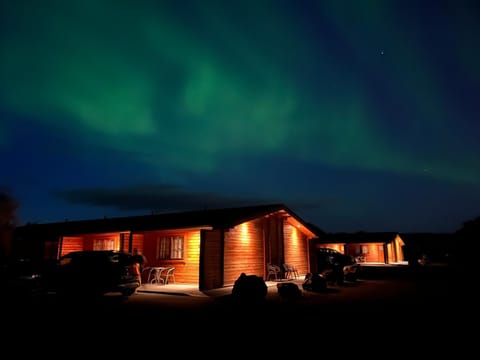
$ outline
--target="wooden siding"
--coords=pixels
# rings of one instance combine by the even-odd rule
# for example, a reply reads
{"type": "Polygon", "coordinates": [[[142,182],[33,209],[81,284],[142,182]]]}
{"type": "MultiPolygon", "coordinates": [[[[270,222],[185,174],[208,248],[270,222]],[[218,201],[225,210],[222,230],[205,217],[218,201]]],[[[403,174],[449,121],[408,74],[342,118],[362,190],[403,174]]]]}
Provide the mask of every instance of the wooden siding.
{"type": "Polygon", "coordinates": [[[233,285],[235,281],[242,273],[264,277],[265,273],[264,252],[264,243],[261,230],[260,221],[257,220],[243,223],[225,232],[224,237],[224,286],[228,286],[233,285]]]}
{"type": "Polygon", "coordinates": [[[378,263],[385,263],[384,248],[383,243],[363,243],[361,244],[347,244],[346,246],[347,250],[347,254],[356,258],[358,256],[363,253],[365,262],[378,263]]]}
{"type": "MultiPolygon", "coordinates": [[[[131,237],[130,232],[124,232],[119,234],[120,242],[119,247],[120,251],[127,252],[129,252],[129,247],[130,235],[131,237]]],[[[133,247],[132,250],[133,252],[133,247]]]]}
{"type": "Polygon", "coordinates": [[[284,242],[283,217],[279,216],[270,216],[267,218],[262,219],[260,223],[262,235],[264,239],[265,257],[264,263],[265,267],[265,277],[267,272],[266,265],[268,263],[282,267],[282,265],[285,261],[284,246],[284,242]]]}
{"type": "Polygon", "coordinates": [[[404,244],[400,237],[398,235],[397,238],[391,243],[390,243],[386,246],[387,250],[388,262],[391,263],[405,261],[404,250],[404,244]]]}
{"type": "MultiPolygon", "coordinates": [[[[81,236],[72,236],[64,237],[62,241],[62,248],[60,256],[62,256],[72,251],[93,250],[95,241],[105,241],[113,243],[113,249],[110,245],[106,248],[112,250],[128,252],[129,246],[129,233],[110,233],[108,234],[89,234],[81,236]]],[[[143,253],[144,234],[133,234],[132,249],[136,247],[143,253]]],[[[50,242],[51,247],[48,250],[48,256],[51,256],[55,250],[53,248],[57,242],[50,242]]]]}
{"type": "Polygon", "coordinates": [[[218,230],[213,231],[203,231],[201,239],[201,264],[202,270],[200,274],[200,290],[206,290],[223,287],[223,242],[222,231],[218,230]]]}
{"type": "Polygon", "coordinates": [[[390,243],[386,245],[387,251],[387,255],[388,263],[392,263],[398,261],[395,259],[397,259],[396,257],[394,245],[393,243],[390,243]]]}
{"type": "Polygon", "coordinates": [[[175,275],[178,282],[197,284],[199,283],[200,250],[200,230],[196,230],[185,233],[184,256],[184,260],[181,266],[176,269],[175,275]],[[177,271],[179,275],[177,277],[177,271]]]}
{"type": "Polygon", "coordinates": [[[285,250],[285,263],[291,264],[297,268],[299,274],[303,275],[310,271],[309,260],[308,262],[309,257],[308,240],[305,235],[301,232],[295,227],[289,224],[285,223],[284,228],[284,234],[285,242],[284,246],[285,250]]]}
{"type": "Polygon", "coordinates": [[[61,250],[59,255],[62,256],[68,253],[75,251],[80,251],[84,249],[83,241],[83,237],[64,237],[62,241],[61,250]]]}
{"type": "MultiPolygon", "coordinates": [[[[132,247],[131,245],[132,252],[133,254],[133,249],[137,248],[139,252],[143,254],[144,250],[144,234],[140,234],[134,233],[132,236],[132,247]]],[[[124,250],[122,251],[128,252],[128,240],[127,238],[126,245],[126,250],[125,247],[125,242],[124,245],[124,250]]]]}
{"type": "Polygon", "coordinates": [[[398,262],[403,261],[405,260],[404,249],[405,244],[399,235],[397,235],[392,243],[388,244],[387,250],[388,252],[388,258],[389,262],[398,262]]]}

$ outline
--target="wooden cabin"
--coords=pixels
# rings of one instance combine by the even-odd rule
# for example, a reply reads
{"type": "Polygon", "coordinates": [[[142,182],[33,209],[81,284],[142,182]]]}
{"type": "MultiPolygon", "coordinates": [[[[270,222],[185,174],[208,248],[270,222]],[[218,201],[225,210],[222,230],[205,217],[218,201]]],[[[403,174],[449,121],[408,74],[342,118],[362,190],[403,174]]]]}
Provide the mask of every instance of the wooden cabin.
{"type": "Polygon", "coordinates": [[[309,259],[310,239],[316,238],[315,234],[303,220],[290,209],[282,204],[265,205],[158,214],[151,215],[38,224],[27,224],[16,229],[15,240],[29,245],[34,253],[46,259],[57,259],[68,252],[80,250],[118,250],[132,253],[136,247],[147,259],[147,266],[164,266],[175,267],[175,283],[197,284],[200,290],[207,290],[232,285],[241,273],[252,274],[266,278],[267,272],[267,264],[276,264],[280,266],[286,263],[295,266],[300,274],[305,274],[310,271],[309,259]]]}
{"type": "Polygon", "coordinates": [[[393,232],[358,232],[354,233],[335,233],[325,234],[320,238],[313,240],[313,248],[331,248],[353,257],[360,263],[377,263],[381,264],[396,263],[401,263],[406,261],[404,250],[405,244],[399,233],[393,232]]]}

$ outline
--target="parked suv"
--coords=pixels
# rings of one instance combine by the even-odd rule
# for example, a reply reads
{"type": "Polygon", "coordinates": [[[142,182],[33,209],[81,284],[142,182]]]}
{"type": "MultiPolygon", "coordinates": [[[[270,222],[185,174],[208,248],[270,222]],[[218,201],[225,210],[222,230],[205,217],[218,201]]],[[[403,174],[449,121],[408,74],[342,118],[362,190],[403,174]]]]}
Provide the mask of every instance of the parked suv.
{"type": "Polygon", "coordinates": [[[329,248],[319,248],[317,252],[317,272],[321,274],[331,282],[335,282],[339,284],[343,284],[344,280],[351,281],[355,281],[357,280],[360,268],[360,264],[357,263],[354,258],[348,255],[340,253],[339,251],[329,248]]]}
{"type": "Polygon", "coordinates": [[[50,274],[50,286],[52,290],[60,294],[97,295],[102,295],[112,292],[118,292],[125,296],[129,296],[135,293],[136,289],[140,286],[140,281],[139,277],[135,271],[135,263],[134,258],[131,254],[122,252],[107,250],[93,251],[75,251],[62,256],[50,274]]]}

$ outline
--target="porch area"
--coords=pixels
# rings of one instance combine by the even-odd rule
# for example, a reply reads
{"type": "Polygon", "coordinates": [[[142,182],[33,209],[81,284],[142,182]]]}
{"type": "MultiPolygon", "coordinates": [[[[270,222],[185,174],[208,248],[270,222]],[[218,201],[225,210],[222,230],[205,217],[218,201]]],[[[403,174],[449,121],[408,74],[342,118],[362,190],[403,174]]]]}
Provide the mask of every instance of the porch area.
{"type": "MultiPolygon", "coordinates": [[[[142,284],[136,291],[140,293],[152,293],[172,295],[206,297],[217,297],[231,294],[233,286],[227,286],[215,289],[203,291],[199,290],[198,285],[194,284],[170,283],[172,284],[159,285],[155,284],[142,284]]],[[[295,282],[301,286],[304,277],[299,276],[297,279],[284,279],[276,281],[265,281],[268,288],[268,292],[277,292],[277,284],[284,282],[295,282]]]]}

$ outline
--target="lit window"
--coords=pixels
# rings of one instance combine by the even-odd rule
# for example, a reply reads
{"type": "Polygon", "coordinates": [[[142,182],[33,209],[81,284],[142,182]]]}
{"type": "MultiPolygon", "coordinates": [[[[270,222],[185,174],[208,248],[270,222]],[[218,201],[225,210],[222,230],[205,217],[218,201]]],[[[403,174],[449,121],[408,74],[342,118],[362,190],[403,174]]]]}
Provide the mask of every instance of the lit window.
{"type": "Polygon", "coordinates": [[[183,259],[183,250],[184,236],[164,236],[157,239],[157,259],[161,260],[178,259],[183,259]]]}
{"type": "Polygon", "coordinates": [[[114,239],[94,239],[93,244],[93,250],[115,250],[115,243],[114,239]]]}

